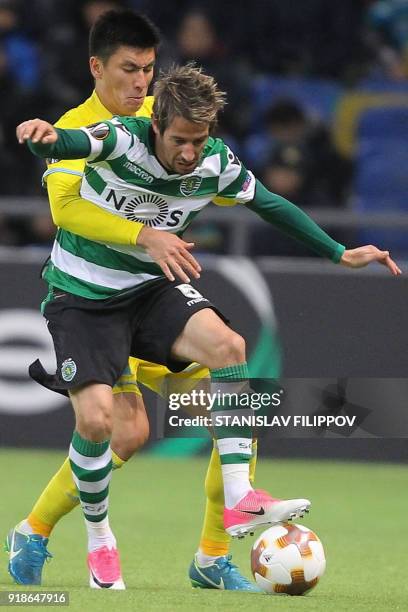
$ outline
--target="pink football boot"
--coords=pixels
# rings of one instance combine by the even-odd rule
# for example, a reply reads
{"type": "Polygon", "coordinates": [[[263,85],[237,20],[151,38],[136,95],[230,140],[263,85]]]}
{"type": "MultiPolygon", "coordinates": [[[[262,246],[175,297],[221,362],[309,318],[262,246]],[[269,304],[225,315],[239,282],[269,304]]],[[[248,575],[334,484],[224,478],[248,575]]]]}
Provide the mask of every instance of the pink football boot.
{"type": "Polygon", "coordinates": [[[295,518],[303,517],[304,513],[308,513],[311,505],[310,501],[306,499],[297,499],[283,500],[272,498],[267,492],[260,490],[251,490],[233,509],[224,508],[224,527],[227,533],[233,537],[243,537],[266,525],[289,521],[295,518]]]}
{"type": "Polygon", "coordinates": [[[109,549],[106,545],[88,554],[87,562],[90,572],[90,588],[100,589],[102,588],[116,590],[124,590],[125,586],[121,574],[119,555],[116,548],[109,549]]]}

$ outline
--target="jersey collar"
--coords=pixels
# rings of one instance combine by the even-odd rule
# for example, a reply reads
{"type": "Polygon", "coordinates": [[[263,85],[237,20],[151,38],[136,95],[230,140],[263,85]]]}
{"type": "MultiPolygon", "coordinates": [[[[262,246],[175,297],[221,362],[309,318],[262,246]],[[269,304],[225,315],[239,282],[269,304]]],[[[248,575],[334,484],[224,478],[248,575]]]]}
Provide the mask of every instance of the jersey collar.
{"type": "Polygon", "coordinates": [[[107,117],[105,118],[111,117],[113,116],[111,112],[103,105],[97,94],[95,89],[89,99],[90,102],[95,112],[98,116],[107,117]]]}
{"type": "MultiPolygon", "coordinates": [[[[92,105],[94,110],[97,114],[99,116],[108,118],[109,117],[113,117],[113,115],[102,103],[97,94],[95,90],[94,89],[89,99],[91,104],[92,105]]],[[[136,114],[132,115],[130,116],[136,116],[136,114]]]]}

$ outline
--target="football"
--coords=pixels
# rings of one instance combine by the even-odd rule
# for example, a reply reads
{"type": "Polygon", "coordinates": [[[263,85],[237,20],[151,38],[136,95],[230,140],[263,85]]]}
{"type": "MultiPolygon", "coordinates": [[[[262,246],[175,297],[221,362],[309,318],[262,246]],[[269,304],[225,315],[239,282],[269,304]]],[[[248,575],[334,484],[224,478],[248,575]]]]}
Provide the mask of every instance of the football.
{"type": "Polygon", "coordinates": [[[253,575],[259,587],[269,594],[301,595],[315,587],[325,570],[326,563],[323,545],[315,533],[303,525],[285,523],[273,526],[262,533],[253,546],[251,553],[251,565],[253,575]]]}

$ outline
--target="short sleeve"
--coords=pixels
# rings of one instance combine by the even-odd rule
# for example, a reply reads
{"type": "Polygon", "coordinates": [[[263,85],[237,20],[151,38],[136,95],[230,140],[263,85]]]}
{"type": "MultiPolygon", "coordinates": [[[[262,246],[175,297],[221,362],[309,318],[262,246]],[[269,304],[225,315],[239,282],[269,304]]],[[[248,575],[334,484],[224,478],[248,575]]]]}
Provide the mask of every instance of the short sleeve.
{"type": "Polygon", "coordinates": [[[213,200],[216,205],[233,205],[243,203],[247,203],[253,200],[255,192],[255,178],[252,172],[248,171],[239,159],[225,143],[221,156],[221,171],[219,181],[219,190],[217,195],[213,200]]]}
{"type": "Polygon", "coordinates": [[[94,163],[105,160],[111,160],[119,157],[125,153],[131,145],[133,140],[132,136],[125,126],[118,120],[114,118],[111,121],[99,122],[80,129],[87,134],[91,147],[91,152],[87,159],[88,163],[94,163]]]}

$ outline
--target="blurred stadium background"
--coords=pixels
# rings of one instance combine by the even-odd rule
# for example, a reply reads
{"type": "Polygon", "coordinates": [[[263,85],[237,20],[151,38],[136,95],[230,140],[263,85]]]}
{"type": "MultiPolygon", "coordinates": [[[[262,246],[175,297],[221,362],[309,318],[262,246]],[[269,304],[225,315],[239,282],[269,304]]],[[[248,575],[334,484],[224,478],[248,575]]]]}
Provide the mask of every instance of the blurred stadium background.
{"type": "MultiPolygon", "coordinates": [[[[27,379],[27,364],[38,356],[51,368],[53,359],[51,343],[38,307],[45,290],[38,273],[52,243],[54,230],[41,184],[42,164],[16,143],[14,132],[19,121],[38,116],[52,121],[87,97],[92,89],[87,60],[87,32],[99,13],[123,5],[147,13],[161,29],[164,40],[159,56],[158,68],[193,59],[216,77],[228,94],[229,103],[218,128],[219,134],[270,189],[304,207],[334,238],[351,247],[370,242],[390,250],[407,275],[408,241],[408,0],[309,0],[201,1],[139,0],[116,2],[109,0],[29,0],[0,0],[0,284],[0,446],[25,448],[67,447],[73,421],[67,402],[27,379]]],[[[295,378],[299,410],[315,409],[317,387],[321,392],[319,403],[328,389],[341,387],[344,399],[380,416],[345,437],[329,431],[309,439],[264,438],[260,456],[319,458],[325,463],[313,463],[313,474],[322,474],[332,459],[407,462],[408,447],[401,424],[406,416],[408,353],[406,294],[407,279],[392,279],[379,267],[353,273],[322,261],[273,230],[246,210],[225,211],[212,207],[202,215],[189,234],[198,246],[205,273],[199,287],[230,316],[233,326],[247,337],[252,376],[295,378]],[[362,392],[370,386],[363,382],[355,392],[350,377],[373,380],[374,392],[362,392]],[[242,267],[248,268],[251,286],[241,284],[242,267]],[[303,378],[312,380],[313,393],[299,382],[303,378]]],[[[206,438],[162,440],[157,399],[147,392],[146,398],[152,421],[152,438],[147,452],[158,455],[207,455],[210,443],[206,438]]],[[[0,453],[2,475],[12,454],[0,453]]],[[[398,496],[401,479],[386,494],[398,496]]],[[[35,452],[22,455],[28,465],[35,452]]],[[[375,485],[375,470],[366,473],[375,485]]],[[[47,480],[39,476],[38,487],[47,480]]]]}

